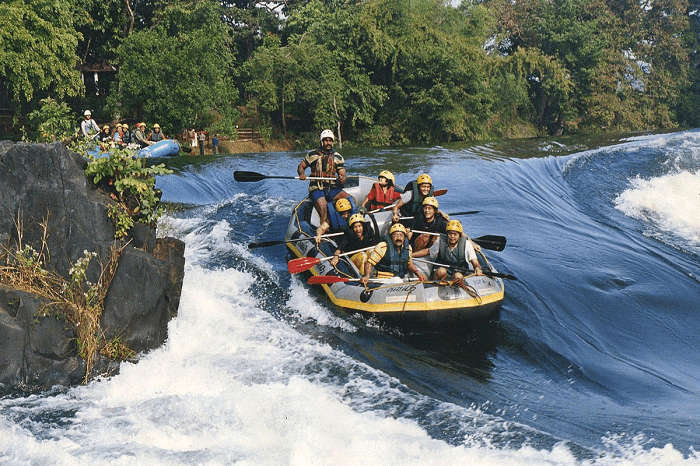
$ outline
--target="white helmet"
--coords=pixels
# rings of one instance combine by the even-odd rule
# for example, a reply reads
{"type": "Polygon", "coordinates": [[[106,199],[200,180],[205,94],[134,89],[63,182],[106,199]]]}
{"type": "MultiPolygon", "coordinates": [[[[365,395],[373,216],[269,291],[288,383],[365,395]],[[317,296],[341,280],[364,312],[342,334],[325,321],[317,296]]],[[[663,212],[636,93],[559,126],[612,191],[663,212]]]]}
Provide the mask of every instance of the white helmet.
{"type": "Polygon", "coordinates": [[[320,141],[323,141],[323,139],[328,138],[332,139],[333,141],[335,140],[333,132],[330,129],[326,129],[322,131],[320,135],[320,141]]]}
{"type": "Polygon", "coordinates": [[[88,116],[91,115],[91,111],[89,110],[85,110],[84,112],[84,116],[88,116]]]}

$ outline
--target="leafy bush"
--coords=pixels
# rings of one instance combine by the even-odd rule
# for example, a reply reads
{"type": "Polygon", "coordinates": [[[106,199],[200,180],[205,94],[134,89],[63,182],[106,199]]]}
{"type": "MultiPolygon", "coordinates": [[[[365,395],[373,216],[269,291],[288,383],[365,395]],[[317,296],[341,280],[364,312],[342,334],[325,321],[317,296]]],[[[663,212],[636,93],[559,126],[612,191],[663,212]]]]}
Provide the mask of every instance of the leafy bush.
{"type": "Polygon", "coordinates": [[[47,98],[41,100],[41,107],[27,115],[31,125],[30,139],[42,142],[54,142],[58,140],[62,140],[71,136],[75,133],[74,119],[71,110],[68,105],[62,102],[58,102],[48,96],[47,98]]]}
{"type": "Polygon", "coordinates": [[[240,117],[240,113],[237,109],[224,114],[221,118],[209,125],[209,130],[210,134],[217,134],[233,140],[237,139],[238,133],[238,124],[240,117]]]}
{"type": "Polygon", "coordinates": [[[373,147],[388,146],[391,144],[391,131],[389,127],[382,125],[373,125],[359,134],[358,138],[358,142],[366,146],[375,146],[373,147]]]}
{"type": "Polygon", "coordinates": [[[91,157],[85,172],[88,177],[92,177],[94,183],[103,187],[112,192],[112,198],[118,203],[109,209],[108,213],[115,225],[115,238],[122,238],[127,236],[135,221],[149,225],[154,224],[163,212],[163,208],[160,204],[160,192],[155,189],[155,176],[174,173],[162,164],[146,167],[145,159],[136,157],[129,150],[113,149],[109,157],[99,158],[91,157]]]}

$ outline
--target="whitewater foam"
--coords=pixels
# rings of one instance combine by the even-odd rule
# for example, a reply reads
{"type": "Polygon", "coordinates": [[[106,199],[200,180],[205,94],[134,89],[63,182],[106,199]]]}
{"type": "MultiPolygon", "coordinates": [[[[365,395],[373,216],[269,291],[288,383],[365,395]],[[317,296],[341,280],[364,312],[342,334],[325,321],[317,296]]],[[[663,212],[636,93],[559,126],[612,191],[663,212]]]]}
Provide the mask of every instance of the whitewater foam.
{"type": "MultiPolygon", "coordinates": [[[[203,218],[180,219],[168,217],[169,228],[186,241],[186,269],[178,318],[170,321],[167,344],[141,357],[139,364],[123,363],[117,376],[64,392],[0,399],[0,463],[15,464],[330,464],[578,464],[568,445],[558,442],[548,449],[529,446],[527,440],[508,448],[492,439],[516,432],[525,437],[538,435],[533,430],[485,413],[477,407],[467,408],[434,399],[411,390],[395,378],[293,328],[288,322],[274,317],[250,291],[253,273],[231,268],[207,268],[209,256],[234,251],[238,256],[247,250],[231,240],[231,226],[226,221],[203,218]],[[435,432],[452,432],[448,442],[435,438],[435,432]]],[[[693,463],[700,459],[693,454],[687,460],[671,446],[647,450],[622,445],[594,460],[590,464],[693,463]]],[[[300,318],[351,332],[356,327],[334,316],[309,296],[308,291],[295,279],[286,303],[300,318]]],[[[266,274],[277,275],[267,263],[266,274]]],[[[265,261],[245,255],[245,261],[265,261]]]]}
{"type": "Polygon", "coordinates": [[[690,241],[694,247],[700,247],[700,171],[693,173],[686,170],[679,173],[668,174],[658,177],[645,179],[638,176],[630,180],[631,187],[618,195],[614,201],[616,208],[626,215],[643,221],[650,222],[660,229],[676,234],[690,241]]]}

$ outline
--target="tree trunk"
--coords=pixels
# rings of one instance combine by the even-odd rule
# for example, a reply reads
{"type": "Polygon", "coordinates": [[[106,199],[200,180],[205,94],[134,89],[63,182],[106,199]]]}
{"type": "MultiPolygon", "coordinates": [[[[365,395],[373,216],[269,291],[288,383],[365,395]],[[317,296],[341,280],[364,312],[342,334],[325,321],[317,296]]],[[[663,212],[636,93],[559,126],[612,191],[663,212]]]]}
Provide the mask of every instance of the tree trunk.
{"type": "Polygon", "coordinates": [[[341,126],[341,122],[338,113],[336,101],[336,99],[334,95],[333,101],[335,113],[337,121],[338,146],[340,150],[341,148],[342,150],[342,141],[341,126]]]}
{"type": "Polygon", "coordinates": [[[286,122],[285,113],[285,88],[284,75],[282,75],[281,94],[281,119],[284,136],[286,140],[287,134],[286,122]]]}
{"type": "Polygon", "coordinates": [[[135,18],[134,13],[130,5],[130,0],[125,0],[126,5],[129,16],[129,24],[127,32],[127,36],[131,34],[133,30],[135,18]]]}

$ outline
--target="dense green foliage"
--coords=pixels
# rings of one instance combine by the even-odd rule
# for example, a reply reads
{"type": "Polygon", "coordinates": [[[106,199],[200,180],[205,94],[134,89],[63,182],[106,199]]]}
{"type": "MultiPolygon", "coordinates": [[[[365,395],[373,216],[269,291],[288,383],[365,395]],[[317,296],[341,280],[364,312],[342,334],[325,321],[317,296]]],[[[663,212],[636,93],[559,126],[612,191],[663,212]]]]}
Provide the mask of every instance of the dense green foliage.
{"type": "Polygon", "coordinates": [[[67,104],[60,102],[60,103],[49,97],[41,100],[41,107],[29,113],[28,118],[32,127],[31,139],[41,142],[53,142],[70,138],[75,131],[72,114],[71,110],[67,104]]]}
{"type": "Polygon", "coordinates": [[[629,0],[464,0],[458,6],[443,0],[300,0],[272,3],[249,0],[103,0],[78,0],[70,4],[65,0],[11,0],[0,6],[4,11],[0,39],[0,73],[16,102],[34,107],[37,90],[62,99],[81,91],[75,68],[78,59],[88,63],[111,63],[119,69],[108,95],[69,101],[77,112],[85,105],[99,105],[98,115],[160,122],[167,135],[197,126],[235,137],[237,124],[256,127],[262,134],[302,140],[328,126],[353,142],[382,145],[481,139],[486,137],[665,128],[699,124],[700,114],[700,26],[697,0],[657,0],[648,3],[629,0]],[[19,68],[9,66],[16,59],[28,64],[19,68]],[[48,56],[50,65],[38,60],[37,54],[48,56]],[[26,46],[32,53],[20,57],[26,46]]]}
{"type": "Polygon", "coordinates": [[[236,111],[234,105],[238,95],[231,76],[233,57],[226,27],[220,18],[221,10],[213,2],[199,2],[192,6],[176,3],[157,12],[156,23],[153,27],[132,33],[118,48],[120,89],[118,94],[114,94],[115,105],[121,114],[131,114],[141,118],[160,122],[167,134],[188,127],[204,127],[213,122],[216,113],[225,115],[236,111]]]}
{"type": "Polygon", "coordinates": [[[109,157],[98,158],[90,157],[85,173],[96,185],[100,185],[111,192],[116,203],[110,206],[109,215],[115,226],[115,233],[116,239],[126,237],[136,221],[149,225],[154,224],[164,211],[160,203],[160,194],[155,188],[155,176],[174,173],[162,164],[146,166],[146,159],[139,157],[134,157],[133,152],[127,150],[111,149],[109,157]]]}
{"type": "Polygon", "coordinates": [[[77,95],[82,91],[82,85],[77,68],[79,59],[76,53],[77,44],[81,37],[75,28],[74,21],[75,10],[68,1],[58,0],[6,0],[0,4],[0,77],[8,90],[16,111],[20,112],[28,107],[31,101],[50,94],[59,99],[77,95]]]}

